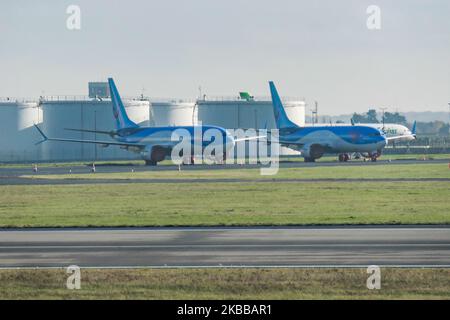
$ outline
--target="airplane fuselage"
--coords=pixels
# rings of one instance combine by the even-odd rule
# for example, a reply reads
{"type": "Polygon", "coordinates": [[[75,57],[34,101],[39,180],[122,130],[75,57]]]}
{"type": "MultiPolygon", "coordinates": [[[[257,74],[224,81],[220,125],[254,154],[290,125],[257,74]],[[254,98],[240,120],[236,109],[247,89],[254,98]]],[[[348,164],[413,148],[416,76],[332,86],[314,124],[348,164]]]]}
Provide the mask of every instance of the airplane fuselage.
{"type": "Polygon", "coordinates": [[[203,126],[181,126],[173,127],[169,126],[161,127],[144,127],[128,128],[117,131],[117,137],[115,138],[117,141],[131,144],[153,146],[155,145],[170,148],[179,143],[181,138],[189,140],[193,151],[196,142],[198,146],[202,146],[200,150],[213,143],[223,147],[224,153],[232,148],[233,148],[235,143],[233,138],[228,131],[223,128],[216,126],[205,125],[203,126]],[[210,137],[214,135],[214,139],[210,137]]]}
{"type": "MultiPolygon", "coordinates": [[[[150,137],[151,141],[161,138],[162,141],[171,140],[172,135],[175,131],[182,132],[179,130],[187,131],[192,138],[193,141],[196,132],[197,134],[201,133],[201,139],[207,131],[212,130],[217,131],[225,142],[230,135],[225,129],[217,126],[181,126],[173,127],[169,126],[161,127],[145,127],[129,128],[116,131],[118,135],[117,140],[122,142],[137,143],[145,143],[150,137]]],[[[174,140],[174,142],[178,142],[178,140],[174,140]]],[[[204,144],[208,144],[207,140],[204,144]]]]}
{"type": "Polygon", "coordinates": [[[322,145],[323,152],[330,153],[359,152],[372,152],[383,148],[386,144],[386,139],[378,129],[364,126],[317,126],[313,127],[297,127],[280,129],[280,144],[285,145],[300,151],[305,154],[309,153],[307,149],[315,145],[322,145]]]}
{"type": "MultiPolygon", "coordinates": [[[[375,128],[382,131],[387,138],[395,136],[396,137],[403,137],[397,140],[404,141],[411,141],[415,139],[410,129],[403,125],[391,123],[384,123],[386,124],[378,123],[358,123],[357,126],[366,126],[375,128]]],[[[342,126],[340,127],[348,126],[352,126],[352,124],[337,124],[320,123],[318,124],[307,124],[304,126],[311,127],[327,127],[342,126]]]]}

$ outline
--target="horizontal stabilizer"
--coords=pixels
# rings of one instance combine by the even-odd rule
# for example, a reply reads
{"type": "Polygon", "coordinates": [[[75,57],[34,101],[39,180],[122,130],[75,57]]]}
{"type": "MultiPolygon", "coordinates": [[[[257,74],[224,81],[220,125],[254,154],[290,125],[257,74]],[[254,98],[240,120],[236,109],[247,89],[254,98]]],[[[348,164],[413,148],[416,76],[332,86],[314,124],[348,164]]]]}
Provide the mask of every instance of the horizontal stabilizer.
{"type": "Polygon", "coordinates": [[[117,132],[115,131],[109,131],[95,130],[85,129],[81,129],[65,128],[64,130],[80,132],[87,132],[91,133],[106,134],[112,136],[117,135],[117,132]]]}
{"type": "Polygon", "coordinates": [[[264,139],[268,137],[265,135],[261,135],[263,136],[254,136],[250,137],[236,138],[234,140],[235,142],[248,141],[253,140],[264,139]]]}
{"type": "Polygon", "coordinates": [[[386,137],[386,139],[389,143],[391,141],[402,140],[408,138],[414,138],[415,140],[416,136],[415,134],[409,134],[407,135],[402,135],[398,136],[386,137]]]}

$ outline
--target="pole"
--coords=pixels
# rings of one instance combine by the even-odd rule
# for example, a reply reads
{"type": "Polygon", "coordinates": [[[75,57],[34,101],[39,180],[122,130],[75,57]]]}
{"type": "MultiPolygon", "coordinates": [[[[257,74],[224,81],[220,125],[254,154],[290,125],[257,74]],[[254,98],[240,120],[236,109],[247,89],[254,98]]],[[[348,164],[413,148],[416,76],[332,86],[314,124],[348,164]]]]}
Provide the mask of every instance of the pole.
{"type": "MultiPolygon", "coordinates": [[[[97,145],[98,144],[94,143],[94,162],[98,161],[97,160],[97,145]]],[[[94,130],[96,131],[97,130],[96,121],[96,110],[94,110],[94,130]]],[[[94,133],[94,141],[96,141],[96,137],[97,135],[95,131],[94,133]]]]}
{"type": "Polygon", "coordinates": [[[316,125],[318,122],[318,103],[319,102],[315,101],[315,115],[316,125]]]}
{"type": "Polygon", "coordinates": [[[449,126],[449,135],[450,133],[450,102],[448,103],[449,107],[449,120],[448,118],[449,122],[448,124],[449,126]]]}
{"type": "Polygon", "coordinates": [[[386,111],[387,107],[380,107],[380,110],[382,110],[382,124],[383,126],[382,127],[384,132],[385,122],[385,109],[386,111]]]}

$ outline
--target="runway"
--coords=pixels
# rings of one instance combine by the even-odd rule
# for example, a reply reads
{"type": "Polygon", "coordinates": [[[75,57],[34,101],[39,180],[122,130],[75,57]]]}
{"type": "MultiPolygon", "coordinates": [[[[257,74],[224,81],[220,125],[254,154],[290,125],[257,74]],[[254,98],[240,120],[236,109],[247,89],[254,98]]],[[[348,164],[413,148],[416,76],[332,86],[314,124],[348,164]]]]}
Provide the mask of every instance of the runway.
{"type": "Polygon", "coordinates": [[[450,226],[435,226],[381,227],[300,227],[260,228],[184,228],[104,229],[48,229],[0,230],[0,268],[32,267],[66,267],[70,265],[85,267],[135,268],[140,267],[160,268],[233,267],[344,267],[376,265],[383,266],[410,267],[450,267],[450,226]]]}

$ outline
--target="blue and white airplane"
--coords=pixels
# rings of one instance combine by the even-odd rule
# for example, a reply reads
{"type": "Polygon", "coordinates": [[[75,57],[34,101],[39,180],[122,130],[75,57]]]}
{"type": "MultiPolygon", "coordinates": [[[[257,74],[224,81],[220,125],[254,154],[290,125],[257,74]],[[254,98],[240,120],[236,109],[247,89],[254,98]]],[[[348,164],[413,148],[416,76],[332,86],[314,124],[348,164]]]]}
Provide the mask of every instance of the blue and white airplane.
{"type": "MultiPolygon", "coordinates": [[[[358,123],[359,126],[363,126],[372,127],[377,129],[381,131],[385,136],[387,141],[402,141],[407,142],[412,141],[416,139],[416,122],[414,122],[411,130],[405,126],[400,124],[390,123],[358,123]]],[[[372,155],[369,153],[354,152],[356,153],[343,153],[339,154],[339,161],[344,162],[350,160],[352,157],[357,159],[363,157],[364,159],[368,158],[372,158],[372,155]]],[[[315,126],[334,126],[337,124],[325,123],[318,123],[314,124],[304,124],[308,127],[315,126]]],[[[356,124],[352,119],[350,124],[341,123],[339,126],[353,126],[356,124]]]]}
{"type": "Polygon", "coordinates": [[[324,154],[328,153],[343,154],[353,152],[368,153],[372,161],[376,161],[382,150],[387,144],[389,140],[395,140],[386,138],[383,132],[373,127],[356,125],[352,126],[325,126],[301,127],[290,121],[286,113],[274,83],[271,80],[269,83],[273,105],[273,109],[277,127],[279,130],[279,144],[300,151],[306,162],[313,162],[324,154]]]}
{"type": "Polygon", "coordinates": [[[112,78],[108,79],[113,109],[113,115],[115,120],[116,130],[112,131],[105,131],[78,129],[69,129],[76,131],[92,132],[109,135],[115,140],[113,141],[83,140],[47,137],[41,129],[36,125],[37,129],[44,138],[40,143],[46,141],[55,141],[85,143],[99,144],[105,147],[110,146],[118,146],[122,148],[136,153],[140,153],[147,165],[154,165],[171,155],[172,149],[181,141],[172,139],[172,133],[178,129],[183,129],[190,133],[191,141],[191,157],[196,156],[194,147],[195,139],[202,140],[196,144],[201,143],[201,152],[207,146],[213,143],[217,144],[216,150],[222,150],[221,154],[215,156],[221,156],[225,159],[227,151],[233,148],[237,141],[253,139],[249,138],[236,139],[225,129],[220,127],[204,125],[200,126],[182,126],[160,127],[141,127],[129,119],[126,112],[120,96],[112,78]],[[211,129],[220,133],[221,139],[211,139],[206,137],[204,133],[211,129]],[[198,138],[195,137],[196,131],[202,134],[197,134],[198,138]]]}

